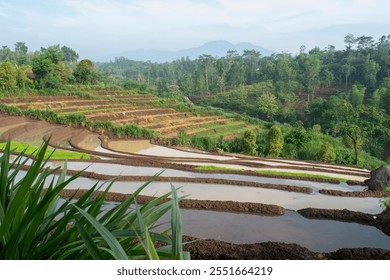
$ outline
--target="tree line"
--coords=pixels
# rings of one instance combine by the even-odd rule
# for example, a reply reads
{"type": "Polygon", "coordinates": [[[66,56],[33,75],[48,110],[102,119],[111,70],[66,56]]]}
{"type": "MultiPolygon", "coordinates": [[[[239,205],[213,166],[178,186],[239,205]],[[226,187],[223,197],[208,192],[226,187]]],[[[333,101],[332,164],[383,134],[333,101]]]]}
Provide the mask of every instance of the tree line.
{"type": "MultiPolygon", "coordinates": [[[[41,89],[51,88],[55,89],[67,84],[84,84],[99,83],[121,86],[142,93],[154,93],[160,96],[180,99],[184,96],[189,96],[198,105],[218,107],[241,114],[265,120],[269,123],[268,129],[275,124],[281,126],[284,136],[284,148],[282,156],[306,159],[304,146],[295,146],[291,131],[316,131],[337,138],[353,151],[352,155],[343,156],[349,160],[339,158],[336,162],[357,163],[358,153],[363,150],[382,160],[385,146],[390,144],[390,36],[382,36],[377,42],[371,37],[348,34],[344,39],[346,49],[338,50],[333,46],[308,50],[302,45],[299,54],[281,53],[263,57],[258,51],[247,50],[240,54],[235,51],[230,51],[223,57],[215,57],[205,54],[194,60],[183,58],[171,62],[161,63],[134,61],[120,57],[109,63],[95,63],[86,59],[78,62],[79,55],[69,47],[57,45],[48,47],[35,52],[29,52],[25,43],[17,42],[12,50],[4,45],[0,51],[0,91],[7,92],[32,88],[41,89]]],[[[209,140],[193,138],[193,142],[198,146],[204,146],[208,149],[227,146],[223,140],[212,144],[209,140]]],[[[265,143],[266,135],[256,135],[264,138],[258,143],[257,154],[273,156],[265,143]]],[[[242,150],[242,147],[233,141],[228,150],[242,150]]],[[[310,133],[314,137],[320,134],[310,133]]],[[[329,142],[324,140],[319,145],[329,142]]]]}
{"type": "Polygon", "coordinates": [[[13,50],[7,46],[3,46],[0,50],[0,90],[4,92],[10,92],[18,90],[34,89],[57,89],[67,84],[73,84],[77,83],[84,84],[95,83],[99,78],[99,74],[93,62],[89,59],[85,59],[78,62],[79,55],[72,49],[66,46],[55,45],[45,48],[41,48],[40,51],[29,52],[28,48],[24,42],[16,42],[13,50]]]}
{"type": "Polygon", "coordinates": [[[323,49],[317,47],[309,50],[302,46],[298,54],[280,53],[264,57],[257,51],[247,50],[240,54],[235,51],[230,51],[223,57],[215,57],[205,54],[194,60],[183,58],[168,63],[139,62],[120,57],[109,63],[99,63],[98,68],[110,79],[128,78],[153,87],[159,96],[178,98],[182,96],[189,96],[195,104],[206,106],[218,107],[272,122],[287,123],[295,127],[297,122],[302,122],[306,130],[318,125],[323,133],[339,138],[354,151],[352,156],[351,163],[358,161],[358,151],[364,150],[379,158],[383,158],[384,147],[390,144],[390,36],[382,36],[376,41],[370,36],[355,37],[352,33],[344,37],[345,49],[339,50],[330,45],[323,49]]]}

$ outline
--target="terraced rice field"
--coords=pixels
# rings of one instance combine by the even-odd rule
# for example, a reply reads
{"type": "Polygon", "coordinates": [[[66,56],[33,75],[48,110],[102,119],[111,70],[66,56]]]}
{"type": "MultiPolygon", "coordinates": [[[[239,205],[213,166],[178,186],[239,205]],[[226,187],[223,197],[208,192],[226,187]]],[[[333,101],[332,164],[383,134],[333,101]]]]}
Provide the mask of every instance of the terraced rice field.
{"type": "MultiPolygon", "coordinates": [[[[259,174],[253,171],[284,171],[310,174],[314,173],[361,182],[369,177],[369,170],[352,167],[281,159],[269,159],[236,155],[222,155],[180,150],[154,145],[145,140],[123,140],[107,141],[103,146],[98,134],[91,132],[84,128],[77,128],[61,125],[54,125],[47,122],[0,114],[0,137],[38,145],[42,138],[51,137],[51,145],[74,151],[89,152],[92,159],[67,160],[68,170],[72,172],[87,170],[67,187],[68,196],[73,194],[74,190],[86,190],[98,181],[112,179],[120,174],[121,178],[112,187],[112,200],[118,201],[135,190],[152,176],[164,169],[163,173],[141,193],[147,196],[157,196],[169,192],[172,184],[178,188],[180,196],[188,196],[181,205],[184,234],[196,237],[217,239],[206,249],[214,252],[218,249],[224,252],[223,246],[238,246],[242,243],[250,244],[251,251],[237,258],[246,259],[253,254],[254,243],[273,241],[270,251],[275,252],[280,244],[295,243],[315,252],[330,252],[343,248],[366,248],[367,256],[374,252],[376,258],[384,258],[378,253],[390,251],[389,232],[377,226],[377,220],[381,220],[381,208],[379,203],[382,198],[365,192],[364,187],[360,185],[312,180],[303,180],[302,176],[288,178],[285,176],[281,178],[259,174]],[[351,218],[340,220],[332,215],[328,221],[322,218],[306,216],[308,211],[330,215],[341,213],[365,215],[368,224],[360,224],[351,218]]],[[[61,161],[48,161],[48,167],[60,168],[65,164],[61,161]]],[[[284,259],[286,252],[296,252],[297,244],[288,251],[282,250],[279,257],[284,259]]],[[[202,124],[204,129],[221,129],[211,124],[202,124]]],[[[265,255],[263,250],[256,253],[259,257],[265,255]]],[[[224,121],[233,123],[236,121],[225,119],[224,121]]],[[[239,251],[248,245],[242,245],[239,251]]]]}
{"type": "Polygon", "coordinates": [[[168,106],[173,102],[163,101],[152,95],[145,95],[135,94],[128,91],[118,90],[95,90],[91,98],[81,98],[77,96],[43,96],[37,95],[29,97],[0,98],[0,103],[16,107],[23,110],[29,109],[50,110],[61,116],[79,113],[83,114],[91,121],[110,121],[117,126],[135,124],[159,132],[162,136],[170,138],[177,136],[179,131],[184,130],[190,135],[208,136],[214,138],[222,137],[231,138],[237,136],[248,129],[256,129],[255,125],[221,116],[205,116],[195,115],[190,112],[180,112],[168,106]]]}

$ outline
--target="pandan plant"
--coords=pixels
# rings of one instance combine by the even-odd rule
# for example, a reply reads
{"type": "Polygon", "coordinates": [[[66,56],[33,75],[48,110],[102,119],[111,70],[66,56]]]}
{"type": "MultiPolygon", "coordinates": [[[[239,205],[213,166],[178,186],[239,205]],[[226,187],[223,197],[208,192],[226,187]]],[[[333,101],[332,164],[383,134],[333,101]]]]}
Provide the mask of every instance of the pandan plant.
{"type": "Polygon", "coordinates": [[[66,176],[66,163],[60,175],[55,175],[56,170],[50,170],[45,167],[46,161],[44,157],[49,142],[44,143],[35,156],[27,171],[21,170],[28,160],[22,155],[17,156],[14,160],[10,161],[10,140],[0,156],[0,259],[25,259],[29,260],[70,259],[188,259],[190,255],[182,250],[182,228],[177,194],[172,186],[172,192],[152,200],[142,205],[137,205],[136,199],[140,192],[156,177],[152,178],[121,203],[107,205],[105,199],[113,182],[109,182],[106,188],[98,197],[96,192],[102,189],[103,185],[95,184],[78,199],[72,197],[64,199],[60,197],[61,191],[81,175],[66,176]],[[162,216],[171,210],[171,229],[159,232],[156,227],[157,223],[162,216]],[[173,200],[166,200],[171,195],[173,200]]]}

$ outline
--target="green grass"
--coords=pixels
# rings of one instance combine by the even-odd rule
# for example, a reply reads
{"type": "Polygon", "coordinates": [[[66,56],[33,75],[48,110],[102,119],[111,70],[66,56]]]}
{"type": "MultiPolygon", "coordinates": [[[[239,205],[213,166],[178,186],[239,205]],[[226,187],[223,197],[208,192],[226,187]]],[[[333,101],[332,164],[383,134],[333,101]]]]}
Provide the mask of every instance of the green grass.
{"type": "Polygon", "coordinates": [[[226,121],[226,123],[222,125],[214,125],[214,127],[210,127],[209,126],[207,130],[201,131],[190,135],[203,136],[208,136],[212,138],[212,139],[216,139],[222,136],[234,134],[239,134],[243,132],[248,129],[254,129],[259,127],[254,125],[253,125],[240,121],[241,122],[231,121],[232,122],[226,121]]]}
{"type": "MultiPolygon", "coordinates": [[[[339,178],[317,174],[298,173],[290,172],[279,171],[261,170],[257,170],[253,172],[255,172],[259,174],[270,175],[294,177],[316,178],[321,179],[337,180],[341,182],[345,182],[349,181],[347,179],[339,178]]],[[[239,171],[243,172],[247,170],[232,168],[225,167],[211,166],[199,166],[195,168],[197,169],[195,170],[205,171],[239,171]]]]}
{"type": "Polygon", "coordinates": [[[211,166],[199,166],[195,168],[197,169],[195,170],[206,171],[227,171],[225,170],[230,171],[245,171],[241,169],[242,170],[238,169],[225,167],[211,166]]]}
{"type": "MultiPolygon", "coordinates": [[[[45,159],[49,158],[54,159],[63,160],[84,159],[90,159],[90,155],[85,153],[76,152],[59,150],[51,150],[47,149],[45,155],[45,159]]],[[[18,153],[23,153],[27,155],[36,155],[39,148],[35,146],[29,145],[25,143],[12,141],[11,146],[11,150],[18,153]]],[[[0,150],[4,150],[6,146],[7,143],[3,142],[5,143],[0,143],[0,150]]]]}
{"type": "Polygon", "coordinates": [[[342,182],[346,182],[349,180],[341,178],[337,178],[329,176],[317,174],[298,173],[290,172],[279,171],[261,170],[256,170],[255,172],[260,174],[271,175],[289,176],[294,177],[316,178],[323,179],[337,180],[342,182]]]}

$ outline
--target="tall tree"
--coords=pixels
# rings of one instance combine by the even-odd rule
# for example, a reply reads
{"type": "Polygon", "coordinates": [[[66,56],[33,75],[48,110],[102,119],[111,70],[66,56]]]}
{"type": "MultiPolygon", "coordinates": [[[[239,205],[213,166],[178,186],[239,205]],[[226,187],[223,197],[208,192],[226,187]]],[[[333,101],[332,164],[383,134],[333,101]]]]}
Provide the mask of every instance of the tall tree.
{"type": "Polygon", "coordinates": [[[69,62],[77,62],[78,58],[79,58],[79,54],[77,52],[70,48],[66,46],[63,46],[61,49],[62,53],[63,51],[64,56],[63,60],[69,62]]]}
{"type": "Polygon", "coordinates": [[[269,131],[267,135],[267,145],[268,155],[271,157],[279,157],[281,154],[283,150],[284,140],[282,132],[279,126],[273,125],[269,131]]]}
{"type": "Polygon", "coordinates": [[[92,61],[88,59],[84,59],[79,62],[74,72],[74,75],[77,81],[78,82],[82,84],[88,84],[95,83],[96,81],[96,73],[95,66],[92,61]]]}
{"type": "Polygon", "coordinates": [[[7,92],[11,91],[16,88],[17,74],[17,70],[15,66],[10,60],[7,60],[0,64],[0,88],[5,91],[7,92]]]}
{"type": "Polygon", "coordinates": [[[258,99],[259,109],[259,111],[262,117],[266,117],[269,120],[273,120],[279,108],[278,105],[276,98],[273,94],[269,93],[262,93],[258,99]]]}

